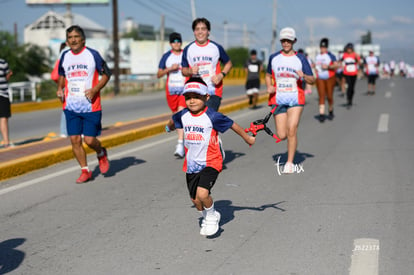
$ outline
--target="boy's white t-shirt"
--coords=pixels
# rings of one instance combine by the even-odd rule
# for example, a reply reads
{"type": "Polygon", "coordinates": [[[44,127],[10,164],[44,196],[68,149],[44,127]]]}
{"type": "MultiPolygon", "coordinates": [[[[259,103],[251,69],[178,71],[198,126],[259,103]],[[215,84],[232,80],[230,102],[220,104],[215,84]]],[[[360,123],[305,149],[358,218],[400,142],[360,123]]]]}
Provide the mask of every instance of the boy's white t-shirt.
{"type": "Polygon", "coordinates": [[[206,167],[211,167],[220,172],[222,171],[223,159],[219,137],[219,132],[222,133],[229,129],[233,125],[234,121],[222,114],[206,107],[206,108],[200,115],[194,115],[186,108],[173,115],[173,119],[176,128],[183,129],[184,131],[184,143],[186,155],[184,162],[183,171],[190,174],[199,172],[206,167]]]}

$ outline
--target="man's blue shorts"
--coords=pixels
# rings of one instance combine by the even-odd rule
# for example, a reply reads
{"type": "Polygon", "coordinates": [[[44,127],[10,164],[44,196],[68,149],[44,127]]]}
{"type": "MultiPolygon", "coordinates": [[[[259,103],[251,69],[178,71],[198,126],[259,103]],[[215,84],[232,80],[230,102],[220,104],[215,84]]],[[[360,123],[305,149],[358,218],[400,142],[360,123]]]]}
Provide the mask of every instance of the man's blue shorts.
{"type": "Polygon", "coordinates": [[[82,113],[78,113],[68,110],[64,110],[65,116],[66,117],[67,131],[69,136],[77,135],[81,135],[95,137],[101,135],[102,126],[101,121],[102,117],[102,113],[101,111],[82,113]]]}

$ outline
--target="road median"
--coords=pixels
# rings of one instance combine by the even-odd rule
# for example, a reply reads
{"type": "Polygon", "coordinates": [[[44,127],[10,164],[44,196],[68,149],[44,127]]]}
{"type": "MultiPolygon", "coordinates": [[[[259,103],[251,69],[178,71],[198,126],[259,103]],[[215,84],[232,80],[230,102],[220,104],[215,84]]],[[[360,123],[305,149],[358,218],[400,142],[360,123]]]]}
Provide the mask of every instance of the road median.
{"type": "MultiPolygon", "coordinates": [[[[47,141],[40,141],[12,148],[2,150],[0,153],[1,164],[0,165],[0,180],[5,180],[56,164],[60,162],[69,160],[73,158],[72,148],[68,139],[60,138],[47,141]]],[[[164,133],[167,120],[171,117],[171,114],[164,114],[156,116],[141,119],[116,126],[110,126],[103,130],[100,139],[103,145],[108,148],[118,146],[145,138],[164,133]]],[[[243,109],[248,107],[248,102],[245,96],[242,96],[225,100],[224,99],[219,111],[226,114],[243,109]]],[[[259,97],[259,103],[267,101],[267,96],[264,92],[259,97]]],[[[94,153],[90,149],[85,147],[87,154],[94,153]]]]}

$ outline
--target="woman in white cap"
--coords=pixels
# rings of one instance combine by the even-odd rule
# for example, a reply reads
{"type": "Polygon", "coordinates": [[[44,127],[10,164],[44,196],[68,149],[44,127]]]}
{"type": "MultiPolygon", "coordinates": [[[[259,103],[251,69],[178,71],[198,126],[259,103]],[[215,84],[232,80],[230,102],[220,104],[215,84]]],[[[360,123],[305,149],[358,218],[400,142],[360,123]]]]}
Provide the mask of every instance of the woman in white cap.
{"type": "Polygon", "coordinates": [[[288,27],[282,29],[280,33],[280,39],[282,50],[271,55],[268,63],[266,77],[266,84],[269,95],[268,105],[275,109],[274,114],[277,134],[280,139],[287,139],[288,154],[287,161],[284,166],[283,172],[287,174],[295,173],[295,167],[293,163],[297,145],[297,130],[305,102],[305,95],[302,86],[303,82],[310,84],[314,83],[313,73],[309,63],[304,55],[294,51],[293,45],[296,41],[296,34],[293,28],[288,27]]]}

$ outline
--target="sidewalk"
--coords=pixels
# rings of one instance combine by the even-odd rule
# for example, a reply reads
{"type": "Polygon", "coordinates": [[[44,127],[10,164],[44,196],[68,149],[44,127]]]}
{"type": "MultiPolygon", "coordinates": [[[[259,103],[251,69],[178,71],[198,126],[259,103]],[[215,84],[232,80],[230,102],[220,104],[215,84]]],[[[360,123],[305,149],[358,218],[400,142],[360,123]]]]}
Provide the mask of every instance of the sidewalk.
{"type": "MultiPolygon", "coordinates": [[[[71,145],[69,139],[65,138],[57,138],[46,141],[39,141],[10,148],[4,149],[0,151],[0,181],[14,177],[64,161],[73,159],[73,155],[71,145]]],[[[165,127],[166,123],[172,114],[168,113],[152,117],[144,118],[131,122],[119,125],[114,125],[103,129],[100,139],[104,147],[109,148],[155,135],[165,132],[165,127]]],[[[249,106],[245,95],[223,100],[219,111],[223,113],[227,113],[248,107],[249,106]]],[[[267,100],[267,94],[261,94],[259,102],[263,102],[267,100]]],[[[85,147],[87,153],[93,153],[90,149],[85,147]]]]}

